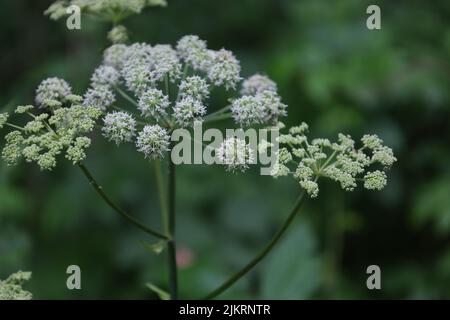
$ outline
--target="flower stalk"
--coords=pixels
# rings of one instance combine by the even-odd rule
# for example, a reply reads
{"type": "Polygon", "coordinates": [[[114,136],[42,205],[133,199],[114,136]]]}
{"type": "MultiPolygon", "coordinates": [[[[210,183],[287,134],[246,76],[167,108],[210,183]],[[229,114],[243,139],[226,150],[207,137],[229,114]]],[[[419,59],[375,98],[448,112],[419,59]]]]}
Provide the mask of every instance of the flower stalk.
{"type": "Polygon", "coordinates": [[[289,215],[281,227],[276,233],[271,240],[250,262],[240,270],[233,275],[220,286],[205,297],[204,296],[204,300],[208,300],[212,299],[216,297],[225,291],[246,274],[251,270],[262,260],[267,256],[281,238],[288,228],[294,219],[303,203],[305,198],[305,191],[303,191],[298,198],[296,202],[289,215]]]}

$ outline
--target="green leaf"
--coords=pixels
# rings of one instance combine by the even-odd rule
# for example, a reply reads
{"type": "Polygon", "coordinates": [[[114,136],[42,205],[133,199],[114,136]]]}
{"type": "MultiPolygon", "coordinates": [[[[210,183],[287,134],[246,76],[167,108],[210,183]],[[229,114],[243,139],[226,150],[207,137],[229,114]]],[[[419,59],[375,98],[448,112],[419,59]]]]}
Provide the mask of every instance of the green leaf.
{"type": "Polygon", "coordinates": [[[170,294],[167,292],[161,289],[155,285],[151,283],[146,283],[147,288],[148,288],[152,291],[158,295],[161,300],[170,300],[170,294]]]}
{"type": "Polygon", "coordinates": [[[165,249],[166,245],[166,241],[162,240],[158,242],[153,244],[148,243],[144,241],[140,241],[144,248],[148,251],[155,254],[160,254],[165,249]]]}

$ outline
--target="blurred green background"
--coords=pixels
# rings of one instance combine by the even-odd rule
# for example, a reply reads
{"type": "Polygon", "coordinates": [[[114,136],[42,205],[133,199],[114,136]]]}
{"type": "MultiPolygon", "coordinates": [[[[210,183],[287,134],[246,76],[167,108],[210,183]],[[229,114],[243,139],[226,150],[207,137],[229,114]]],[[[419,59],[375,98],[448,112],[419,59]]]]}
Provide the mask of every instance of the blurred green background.
{"type": "MultiPolygon", "coordinates": [[[[282,242],[258,267],[224,294],[222,298],[323,299],[374,298],[450,298],[450,77],[450,1],[375,1],[381,8],[382,28],[379,32],[366,29],[366,7],[374,1],[347,0],[339,1],[311,0],[237,0],[219,1],[197,0],[170,0],[167,8],[152,8],[125,21],[133,41],[174,44],[184,34],[198,34],[214,49],[226,48],[235,52],[243,67],[243,77],[258,72],[266,73],[278,83],[281,95],[289,107],[288,126],[306,120],[312,129],[312,136],[334,138],[340,131],[359,137],[365,133],[376,133],[394,148],[398,160],[390,174],[388,187],[380,193],[360,189],[348,194],[333,183],[322,182],[320,198],[308,202],[282,242]],[[366,267],[372,264],[380,265],[382,275],[382,290],[369,291],[366,287],[366,267]]],[[[23,164],[13,169],[0,162],[0,279],[19,269],[33,271],[33,278],[26,287],[38,298],[47,299],[145,299],[157,297],[143,285],[148,281],[165,288],[167,276],[165,256],[150,254],[140,244],[141,240],[154,241],[128,224],[100,200],[76,167],[63,160],[52,173],[41,173],[35,166],[23,164]],[[80,265],[82,272],[82,290],[69,291],[66,287],[66,267],[72,264],[80,265]]],[[[178,170],[177,238],[183,263],[180,267],[181,298],[199,298],[239,268],[268,240],[286,216],[299,191],[295,181],[260,176],[257,169],[238,175],[225,173],[222,167],[202,166],[180,166],[178,170]]],[[[51,1],[2,0],[0,15],[0,106],[32,103],[34,91],[41,80],[49,76],[59,76],[69,81],[77,93],[83,93],[107,43],[105,35],[111,26],[82,18],[82,31],[68,31],[64,21],[53,22],[42,14],[51,1]]],[[[158,200],[152,166],[129,146],[119,148],[98,138],[89,151],[87,164],[105,187],[121,205],[150,225],[160,226],[158,200]]]]}

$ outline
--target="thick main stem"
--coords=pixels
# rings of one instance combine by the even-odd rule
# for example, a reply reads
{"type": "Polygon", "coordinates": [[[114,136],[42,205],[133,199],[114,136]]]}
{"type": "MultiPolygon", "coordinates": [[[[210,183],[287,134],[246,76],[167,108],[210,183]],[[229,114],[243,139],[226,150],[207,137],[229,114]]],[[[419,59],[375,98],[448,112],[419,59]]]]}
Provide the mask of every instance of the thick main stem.
{"type": "Polygon", "coordinates": [[[177,270],[176,257],[175,228],[175,209],[176,187],[176,178],[175,165],[169,157],[169,159],[168,195],[168,204],[169,209],[168,220],[168,228],[170,240],[168,242],[168,253],[169,275],[169,289],[172,300],[178,300],[177,270]]]}
{"type": "Polygon", "coordinates": [[[215,290],[206,296],[204,299],[208,300],[214,298],[219,295],[234,284],[237,281],[241,278],[260,262],[272,249],[282,236],[292,222],[303,202],[305,197],[305,192],[303,191],[300,195],[288,217],[281,227],[266,246],[243,268],[236,273],[215,290]]]}
{"type": "Polygon", "coordinates": [[[103,190],[101,186],[99,185],[90,172],[81,162],[78,166],[82,171],[90,183],[101,197],[109,206],[126,219],[137,227],[149,234],[158,238],[165,240],[169,240],[169,237],[147,227],[126,212],[115,204],[103,190]]]}

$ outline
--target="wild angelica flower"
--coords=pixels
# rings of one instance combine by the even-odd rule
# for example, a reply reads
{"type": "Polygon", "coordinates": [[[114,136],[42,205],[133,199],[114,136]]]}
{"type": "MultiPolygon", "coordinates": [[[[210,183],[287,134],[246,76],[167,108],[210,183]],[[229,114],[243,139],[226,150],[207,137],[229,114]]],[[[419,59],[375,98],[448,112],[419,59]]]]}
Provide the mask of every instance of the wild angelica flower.
{"type": "Polygon", "coordinates": [[[277,93],[273,91],[266,90],[261,92],[256,95],[256,99],[258,99],[265,111],[264,123],[272,124],[276,124],[280,117],[287,116],[287,106],[281,102],[281,99],[277,93]]]}
{"type": "Polygon", "coordinates": [[[163,80],[165,76],[168,76],[172,82],[181,77],[181,64],[178,58],[176,51],[169,45],[156,45],[150,49],[150,62],[152,73],[153,78],[155,82],[163,80]]]}
{"type": "Polygon", "coordinates": [[[177,102],[173,109],[173,115],[176,121],[180,126],[185,127],[192,125],[194,121],[202,121],[202,117],[206,114],[206,108],[201,101],[197,100],[190,96],[186,96],[186,97],[177,102]]]}
{"type": "Polygon", "coordinates": [[[196,100],[203,101],[209,97],[208,85],[204,79],[198,76],[190,76],[181,82],[179,86],[179,94],[181,98],[191,97],[196,100]]]}
{"type": "Polygon", "coordinates": [[[91,139],[87,137],[77,137],[74,142],[73,145],[69,146],[66,151],[66,159],[70,160],[74,164],[81,163],[84,159],[85,161],[86,155],[85,150],[89,147],[91,143],[91,139]]]}
{"type": "Polygon", "coordinates": [[[381,190],[386,186],[387,182],[387,178],[386,173],[382,171],[377,170],[373,172],[368,172],[364,177],[364,187],[369,190],[381,190]]]}
{"type": "Polygon", "coordinates": [[[6,143],[3,149],[2,154],[2,158],[5,162],[7,166],[12,166],[16,165],[18,161],[21,157],[21,152],[23,147],[23,143],[24,139],[20,131],[12,131],[5,136],[6,143]]]}
{"type": "Polygon", "coordinates": [[[258,124],[264,123],[268,115],[265,106],[261,103],[261,99],[259,97],[251,96],[244,96],[240,98],[233,101],[231,108],[232,114],[235,122],[244,127],[253,125],[258,124]]]}
{"type": "Polygon", "coordinates": [[[97,108],[104,111],[116,101],[115,96],[113,92],[108,86],[102,85],[98,85],[98,86],[90,88],[85,92],[83,103],[84,106],[89,106],[97,108]]]}
{"type": "Polygon", "coordinates": [[[75,5],[79,6],[82,12],[86,12],[90,14],[101,18],[104,20],[109,20],[114,22],[117,17],[117,12],[121,13],[124,18],[132,14],[139,14],[146,6],[166,6],[167,4],[166,0],[88,0],[72,0],[64,1],[58,0],[51,5],[43,14],[49,15],[51,19],[56,20],[69,14],[66,11],[70,5],[75,5]]]}
{"type": "Polygon", "coordinates": [[[22,286],[25,281],[29,281],[31,278],[31,272],[25,272],[19,271],[11,275],[5,280],[0,280],[0,300],[28,300],[32,299],[32,294],[25,290],[23,290],[22,286]]]}
{"type": "Polygon", "coordinates": [[[142,116],[147,117],[152,117],[157,120],[161,117],[167,116],[167,111],[166,111],[170,104],[169,99],[161,90],[154,88],[148,88],[140,97],[138,103],[138,108],[141,112],[142,116]]]}
{"type": "Polygon", "coordinates": [[[19,106],[15,109],[15,113],[20,114],[27,113],[25,112],[29,112],[35,107],[31,105],[26,105],[24,106],[19,106]]]}
{"type": "Polygon", "coordinates": [[[50,115],[43,113],[45,114],[40,114],[40,115],[34,118],[34,120],[28,122],[24,127],[25,131],[28,133],[37,133],[43,129],[45,127],[44,122],[49,116],[50,115]]]}
{"type": "Polygon", "coordinates": [[[241,80],[240,73],[240,66],[239,62],[236,58],[231,51],[229,51],[222,49],[214,53],[212,64],[208,71],[208,76],[211,82],[216,86],[224,86],[227,90],[231,89],[235,89],[237,83],[241,80]]]}
{"type": "Polygon", "coordinates": [[[299,183],[302,188],[312,197],[317,197],[319,190],[317,180],[322,177],[331,179],[339,183],[344,190],[353,191],[357,186],[358,181],[363,180],[365,188],[371,190],[381,190],[387,184],[387,178],[385,173],[396,160],[391,149],[383,145],[383,141],[375,135],[366,135],[361,139],[362,147],[355,150],[355,142],[349,135],[338,134],[338,142],[332,143],[327,139],[315,139],[309,144],[306,134],[308,127],[304,122],[301,125],[290,129],[288,135],[279,135],[278,142],[286,147],[280,150],[278,154],[278,160],[272,171],[273,176],[292,175],[299,183]],[[384,171],[377,170],[370,172],[366,170],[370,167],[377,164],[382,166],[384,171]],[[296,169],[291,169],[292,165],[296,169]]]}
{"type": "Polygon", "coordinates": [[[178,54],[188,65],[192,66],[194,70],[207,71],[212,61],[212,56],[208,50],[206,42],[202,40],[196,35],[186,35],[179,40],[176,47],[178,54]]]}
{"type": "Polygon", "coordinates": [[[126,45],[122,44],[115,44],[105,49],[105,50],[103,54],[103,64],[114,68],[117,70],[121,70],[122,68],[128,52],[128,48],[126,45]]]}
{"type": "Polygon", "coordinates": [[[128,41],[128,33],[126,27],[122,25],[118,25],[114,27],[108,32],[107,38],[113,43],[116,44],[120,43],[124,43],[128,41]]]}
{"type": "Polygon", "coordinates": [[[93,88],[95,88],[99,86],[114,86],[118,84],[119,82],[120,75],[118,71],[113,67],[105,65],[100,65],[94,72],[91,78],[91,83],[93,88]]]}
{"type": "Polygon", "coordinates": [[[126,85],[128,89],[133,92],[138,96],[140,95],[149,88],[153,86],[155,81],[154,76],[148,65],[136,59],[126,62],[122,70],[122,74],[126,85]]]}
{"type": "Polygon", "coordinates": [[[8,113],[0,113],[0,128],[1,130],[7,121],[9,116],[9,114],[8,113]]]}
{"type": "Polygon", "coordinates": [[[52,77],[46,79],[42,81],[36,90],[36,95],[35,99],[36,103],[40,108],[44,108],[49,106],[49,101],[53,101],[62,102],[66,96],[71,95],[71,88],[69,84],[64,80],[56,77],[52,77]]]}
{"type": "Polygon", "coordinates": [[[66,157],[73,162],[81,161],[85,158],[84,149],[89,146],[90,140],[82,136],[92,131],[96,121],[101,114],[101,112],[98,108],[75,105],[69,108],[61,108],[54,110],[53,115],[50,116],[46,113],[35,116],[25,125],[23,131],[13,131],[6,135],[6,143],[1,156],[8,166],[15,165],[22,156],[28,162],[36,162],[42,170],[50,170],[56,166],[56,157],[66,149],[66,157]]]}
{"type": "Polygon", "coordinates": [[[277,92],[277,86],[275,82],[270,79],[266,76],[258,74],[256,74],[243,81],[241,91],[241,96],[250,95],[255,95],[262,92],[267,91],[277,92]]]}
{"type": "Polygon", "coordinates": [[[233,137],[225,139],[216,151],[216,155],[220,163],[226,166],[226,171],[239,171],[244,172],[249,168],[249,164],[254,161],[254,151],[250,147],[250,145],[246,143],[244,139],[233,137]]]}
{"type": "Polygon", "coordinates": [[[146,125],[143,129],[138,135],[136,143],[137,149],[140,152],[144,153],[145,158],[156,159],[160,159],[164,157],[165,152],[169,151],[170,137],[167,130],[158,125],[146,125]]]}
{"type": "Polygon", "coordinates": [[[123,112],[111,112],[106,115],[103,120],[104,121],[104,125],[102,129],[103,136],[107,138],[108,140],[113,141],[118,145],[123,142],[130,142],[135,135],[136,127],[136,122],[132,116],[127,113],[123,112]]]}

